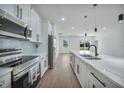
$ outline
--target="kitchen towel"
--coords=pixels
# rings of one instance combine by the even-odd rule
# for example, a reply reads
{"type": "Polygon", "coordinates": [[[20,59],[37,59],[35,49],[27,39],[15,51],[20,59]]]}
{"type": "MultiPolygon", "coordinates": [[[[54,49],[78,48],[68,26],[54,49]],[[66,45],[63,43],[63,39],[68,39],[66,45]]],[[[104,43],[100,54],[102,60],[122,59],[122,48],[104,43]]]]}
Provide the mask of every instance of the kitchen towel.
{"type": "Polygon", "coordinates": [[[37,75],[38,64],[36,64],[36,65],[30,68],[29,75],[29,81],[32,85],[37,79],[38,73],[37,75]]]}

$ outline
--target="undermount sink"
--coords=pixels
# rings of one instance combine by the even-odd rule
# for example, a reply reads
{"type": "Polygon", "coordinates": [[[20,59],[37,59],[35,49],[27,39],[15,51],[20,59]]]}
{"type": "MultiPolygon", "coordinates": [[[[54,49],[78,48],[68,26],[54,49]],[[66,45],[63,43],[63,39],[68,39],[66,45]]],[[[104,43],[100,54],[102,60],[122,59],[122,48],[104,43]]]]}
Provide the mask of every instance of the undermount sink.
{"type": "Polygon", "coordinates": [[[79,56],[86,57],[93,57],[90,55],[86,54],[85,55],[81,55],[79,56]]]}
{"type": "Polygon", "coordinates": [[[101,58],[96,57],[86,54],[82,54],[84,55],[79,55],[81,56],[85,58],[85,59],[92,60],[101,60],[101,58]]]}
{"type": "Polygon", "coordinates": [[[95,57],[87,57],[84,59],[93,60],[101,60],[101,58],[95,57]]]}

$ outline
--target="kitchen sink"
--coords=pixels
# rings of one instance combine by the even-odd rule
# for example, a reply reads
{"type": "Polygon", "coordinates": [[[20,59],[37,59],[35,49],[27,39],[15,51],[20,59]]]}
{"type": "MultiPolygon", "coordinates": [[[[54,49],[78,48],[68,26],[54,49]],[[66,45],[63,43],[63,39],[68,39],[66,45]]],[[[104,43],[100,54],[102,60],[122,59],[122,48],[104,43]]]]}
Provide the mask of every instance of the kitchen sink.
{"type": "Polygon", "coordinates": [[[81,54],[83,55],[79,55],[81,56],[85,58],[85,59],[92,60],[101,60],[101,58],[90,55],[86,54],[81,54]]]}
{"type": "Polygon", "coordinates": [[[87,57],[84,59],[93,60],[101,60],[101,58],[95,57],[87,57]]]}
{"type": "Polygon", "coordinates": [[[81,55],[79,56],[86,57],[93,57],[90,55],[85,54],[87,55],[81,55]]]}

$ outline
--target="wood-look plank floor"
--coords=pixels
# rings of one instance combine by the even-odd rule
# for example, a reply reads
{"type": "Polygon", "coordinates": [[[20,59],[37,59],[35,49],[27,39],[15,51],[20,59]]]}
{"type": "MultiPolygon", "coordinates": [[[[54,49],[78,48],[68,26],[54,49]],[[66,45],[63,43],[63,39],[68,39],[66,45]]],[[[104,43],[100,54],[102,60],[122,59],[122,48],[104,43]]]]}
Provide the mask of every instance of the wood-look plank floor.
{"type": "Polygon", "coordinates": [[[81,87],[78,80],[77,79],[70,65],[70,58],[68,54],[60,54],[58,58],[56,60],[54,67],[54,69],[48,70],[44,75],[40,82],[40,87],[43,88],[79,88],[81,87]]]}

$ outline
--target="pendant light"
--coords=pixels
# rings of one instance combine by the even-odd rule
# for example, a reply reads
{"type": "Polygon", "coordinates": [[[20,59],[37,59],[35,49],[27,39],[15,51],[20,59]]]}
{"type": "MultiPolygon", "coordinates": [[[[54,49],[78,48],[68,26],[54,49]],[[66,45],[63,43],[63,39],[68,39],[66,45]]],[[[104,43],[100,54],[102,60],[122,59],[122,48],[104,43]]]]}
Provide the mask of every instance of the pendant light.
{"type": "Polygon", "coordinates": [[[118,19],[119,23],[120,23],[124,22],[124,14],[120,13],[122,14],[119,14],[118,19]]]}
{"type": "Polygon", "coordinates": [[[123,23],[124,21],[124,14],[122,12],[122,8],[120,4],[120,11],[121,9],[120,13],[121,12],[118,16],[118,21],[119,23],[123,23]]]}
{"type": "Polygon", "coordinates": [[[93,4],[93,5],[95,9],[95,13],[94,11],[95,14],[94,14],[95,26],[94,31],[97,32],[96,22],[96,6],[99,4],[93,4]]]}

